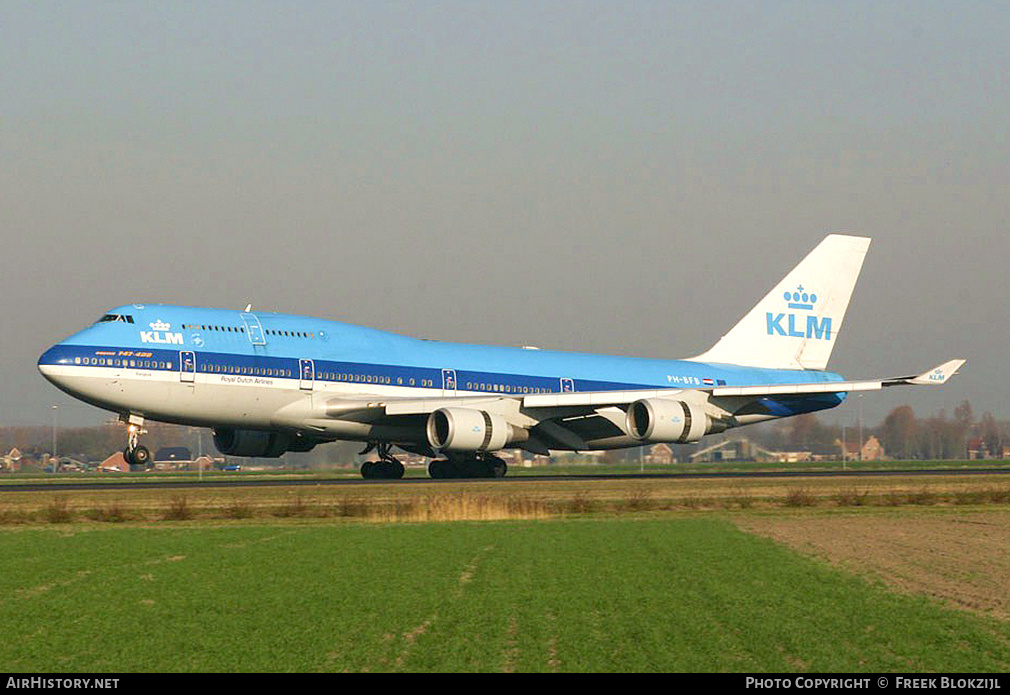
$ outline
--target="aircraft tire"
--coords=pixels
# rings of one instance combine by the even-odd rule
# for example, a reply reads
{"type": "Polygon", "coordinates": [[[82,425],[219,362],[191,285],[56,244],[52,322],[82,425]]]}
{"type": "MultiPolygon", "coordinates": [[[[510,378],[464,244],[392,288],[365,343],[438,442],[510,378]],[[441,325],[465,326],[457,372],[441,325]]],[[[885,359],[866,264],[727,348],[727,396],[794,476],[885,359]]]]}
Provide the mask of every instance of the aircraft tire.
{"type": "Polygon", "coordinates": [[[142,468],[146,468],[150,462],[151,456],[149,449],[141,444],[132,453],[132,463],[142,468]]]}
{"type": "Polygon", "coordinates": [[[452,467],[449,461],[444,459],[437,459],[430,462],[428,468],[429,476],[433,479],[445,479],[453,477],[452,473],[453,473],[452,467]]]}
{"type": "Polygon", "coordinates": [[[475,479],[494,478],[494,473],[491,461],[486,458],[479,458],[473,457],[450,462],[452,465],[452,474],[450,477],[462,479],[475,479]]]}
{"type": "Polygon", "coordinates": [[[489,457],[492,469],[492,478],[502,478],[506,476],[507,472],[507,465],[505,461],[495,456],[489,457]]]}
{"type": "Polygon", "coordinates": [[[362,464],[361,469],[361,474],[364,479],[401,479],[405,471],[403,464],[398,461],[368,461],[362,464]]]}

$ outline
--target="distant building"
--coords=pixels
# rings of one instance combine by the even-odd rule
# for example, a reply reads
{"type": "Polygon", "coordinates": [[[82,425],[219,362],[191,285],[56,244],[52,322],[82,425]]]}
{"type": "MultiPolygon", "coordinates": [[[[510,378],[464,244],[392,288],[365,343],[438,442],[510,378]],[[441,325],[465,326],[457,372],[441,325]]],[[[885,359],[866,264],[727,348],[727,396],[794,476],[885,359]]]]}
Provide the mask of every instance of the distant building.
{"type": "Polygon", "coordinates": [[[198,457],[192,461],[189,467],[190,470],[201,470],[205,471],[213,469],[215,466],[215,459],[209,456],[204,455],[198,457]]]}
{"type": "Polygon", "coordinates": [[[1,469],[7,472],[18,472],[20,469],[20,465],[22,457],[21,452],[14,446],[8,454],[0,458],[0,469],[1,469]]]}
{"type": "Polygon", "coordinates": [[[172,447],[162,447],[155,452],[153,459],[153,467],[157,470],[177,470],[188,469],[192,461],[192,455],[190,451],[187,447],[176,446],[172,447]]]}
{"type": "Polygon", "coordinates": [[[1001,459],[1010,457],[1010,445],[1005,445],[999,442],[992,451],[983,437],[973,437],[969,440],[968,447],[969,458],[974,460],[987,459],[1001,459]]]}
{"type": "Polygon", "coordinates": [[[646,461],[650,464],[657,465],[668,465],[677,462],[672,448],[667,443],[662,443],[651,446],[649,453],[646,457],[646,461]]]}
{"type": "Polygon", "coordinates": [[[122,451],[117,451],[97,466],[97,471],[101,473],[125,473],[130,471],[130,466],[127,462],[122,451]]]}
{"type": "Polygon", "coordinates": [[[871,435],[861,449],[861,460],[867,461],[882,460],[885,458],[885,450],[876,437],[871,435]]]}
{"type": "Polygon", "coordinates": [[[814,457],[813,453],[808,451],[793,451],[789,452],[768,452],[771,458],[763,457],[758,460],[768,460],[786,463],[791,463],[812,461],[814,457]]]}
{"type": "MultiPolygon", "coordinates": [[[[751,461],[778,461],[787,460],[794,452],[775,452],[764,449],[745,437],[736,437],[718,442],[696,451],[690,455],[691,462],[751,461]]],[[[802,452],[807,454],[809,457],[809,452],[802,452]]]]}

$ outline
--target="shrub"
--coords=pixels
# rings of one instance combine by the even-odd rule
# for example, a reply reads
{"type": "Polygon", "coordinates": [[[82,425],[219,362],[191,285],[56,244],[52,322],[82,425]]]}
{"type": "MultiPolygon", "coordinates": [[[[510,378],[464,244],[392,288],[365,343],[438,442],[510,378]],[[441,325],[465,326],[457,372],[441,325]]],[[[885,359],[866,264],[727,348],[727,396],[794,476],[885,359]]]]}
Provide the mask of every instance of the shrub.
{"type": "Polygon", "coordinates": [[[67,523],[73,520],[73,515],[65,498],[55,497],[44,510],[44,517],[50,523],[67,523]]]}
{"type": "Polygon", "coordinates": [[[932,505],[938,502],[937,494],[924,488],[919,491],[909,495],[909,502],[916,505],[932,505]]]}
{"type": "Polygon", "coordinates": [[[90,510],[85,516],[94,521],[117,523],[128,521],[130,516],[124,508],[118,503],[113,503],[107,507],[90,510]]]}
{"type": "Polygon", "coordinates": [[[864,491],[860,493],[856,489],[839,492],[836,498],[838,505],[843,507],[852,506],[865,506],[867,503],[868,493],[864,491]]]}
{"type": "Polygon", "coordinates": [[[954,494],[954,503],[958,505],[973,505],[984,504],[987,495],[981,491],[959,491],[954,494]]]}
{"type": "Polygon", "coordinates": [[[179,495],[172,498],[168,508],[165,513],[164,520],[187,520],[193,518],[193,512],[185,495],[179,495]]]}
{"type": "Polygon", "coordinates": [[[226,517],[233,519],[247,519],[253,517],[253,508],[249,503],[235,498],[226,510],[226,517]]]}
{"type": "Polygon", "coordinates": [[[784,505],[788,507],[809,507],[816,505],[816,499],[806,491],[801,489],[794,489],[789,491],[784,501],[784,505]]]}
{"type": "Polygon", "coordinates": [[[596,508],[596,504],[585,496],[582,492],[578,492],[569,503],[567,507],[567,512],[573,514],[585,514],[593,512],[596,508]]]}

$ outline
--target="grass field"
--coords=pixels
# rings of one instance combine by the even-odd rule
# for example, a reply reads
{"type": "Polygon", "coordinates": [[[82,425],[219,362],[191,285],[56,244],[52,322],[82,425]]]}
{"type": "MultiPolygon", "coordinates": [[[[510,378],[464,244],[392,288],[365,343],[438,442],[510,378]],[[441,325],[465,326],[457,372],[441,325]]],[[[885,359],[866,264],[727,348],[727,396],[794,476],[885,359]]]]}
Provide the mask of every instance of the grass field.
{"type": "MultiPolygon", "coordinates": [[[[356,519],[376,521],[433,521],[542,519],[569,515],[659,511],[875,508],[890,509],[909,507],[1005,507],[1010,505],[1010,476],[994,474],[970,475],[940,474],[848,477],[691,479],[606,476],[566,480],[523,478],[494,481],[402,481],[369,483],[200,488],[187,489],[134,486],[129,482],[146,478],[125,477],[116,489],[95,489],[82,481],[78,490],[52,492],[24,490],[18,485],[0,486],[0,526],[41,523],[186,521],[305,518],[356,519]]],[[[106,482],[106,477],[87,476],[87,480],[106,482]]]]}
{"type": "MultiPolygon", "coordinates": [[[[38,523],[11,524],[0,529],[0,661],[10,671],[800,671],[1006,671],[1010,664],[1010,625],[1005,620],[960,610],[913,592],[902,592],[741,528],[747,520],[826,518],[841,512],[804,508],[775,511],[605,513],[530,521],[389,523],[313,517],[229,520],[38,523]]],[[[848,510],[842,516],[936,516],[941,511],[913,508],[909,511],[848,510]]]]}

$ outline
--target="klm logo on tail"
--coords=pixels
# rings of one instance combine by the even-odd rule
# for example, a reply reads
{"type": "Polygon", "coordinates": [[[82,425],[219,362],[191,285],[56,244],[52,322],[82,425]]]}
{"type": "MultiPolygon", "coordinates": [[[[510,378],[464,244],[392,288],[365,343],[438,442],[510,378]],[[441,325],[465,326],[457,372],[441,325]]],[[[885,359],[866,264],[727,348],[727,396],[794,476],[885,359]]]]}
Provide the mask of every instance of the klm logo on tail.
{"type": "MultiPolygon", "coordinates": [[[[821,317],[811,314],[804,315],[791,312],[774,313],[766,311],[766,326],[768,335],[824,340],[830,341],[832,333],[832,319],[828,317],[821,317]]],[[[784,298],[789,309],[808,311],[813,311],[818,299],[816,294],[806,292],[801,284],[795,292],[784,292],[784,298]]]]}

